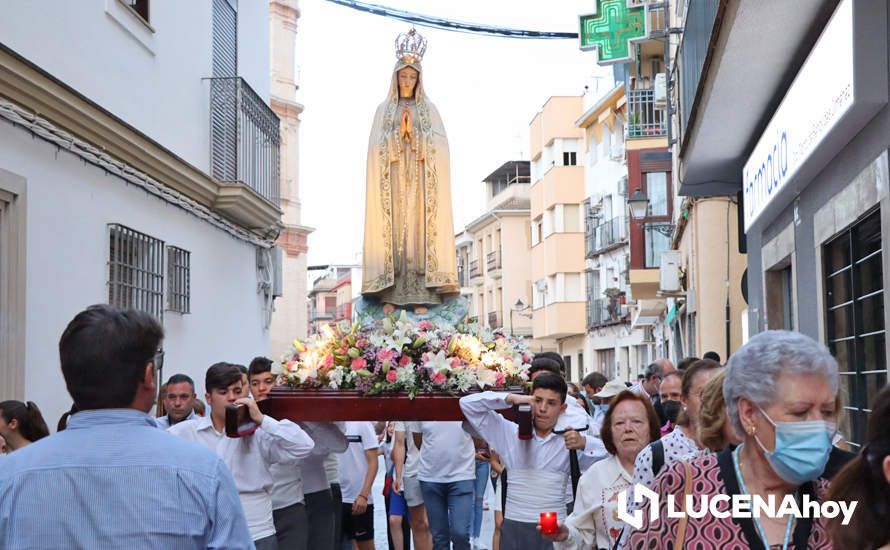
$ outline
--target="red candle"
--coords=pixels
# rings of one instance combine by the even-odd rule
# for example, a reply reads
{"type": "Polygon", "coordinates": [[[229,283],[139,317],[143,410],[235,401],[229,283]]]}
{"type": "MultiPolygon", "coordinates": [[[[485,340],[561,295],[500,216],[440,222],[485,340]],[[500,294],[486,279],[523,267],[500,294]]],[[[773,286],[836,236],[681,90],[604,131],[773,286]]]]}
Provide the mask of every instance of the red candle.
{"type": "Polygon", "coordinates": [[[541,512],[539,522],[542,534],[555,534],[559,532],[557,513],[555,512],[541,512]]]}

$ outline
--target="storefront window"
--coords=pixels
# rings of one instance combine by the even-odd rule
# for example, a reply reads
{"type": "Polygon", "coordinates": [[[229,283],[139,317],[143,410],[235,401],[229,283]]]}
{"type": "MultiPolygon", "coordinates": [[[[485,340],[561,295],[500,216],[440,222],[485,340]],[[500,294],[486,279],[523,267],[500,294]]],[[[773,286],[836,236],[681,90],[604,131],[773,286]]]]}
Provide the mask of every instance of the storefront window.
{"type": "Polygon", "coordinates": [[[827,338],[829,348],[838,361],[841,378],[841,389],[846,402],[840,430],[854,446],[861,445],[865,435],[868,414],[877,394],[887,383],[887,371],[885,347],[884,301],[880,212],[876,210],[823,246],[824,278],[827,338]]]}

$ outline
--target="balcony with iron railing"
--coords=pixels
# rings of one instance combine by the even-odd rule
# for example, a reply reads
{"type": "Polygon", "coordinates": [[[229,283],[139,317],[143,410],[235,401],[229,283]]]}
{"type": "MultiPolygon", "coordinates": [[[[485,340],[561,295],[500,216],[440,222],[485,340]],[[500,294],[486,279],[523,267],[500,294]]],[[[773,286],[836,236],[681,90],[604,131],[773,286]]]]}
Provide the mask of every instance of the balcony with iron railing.
{"type": "Polygon", "coordinates": [[[472,260],[469,265],[469,275],[471,282],[481,283],[483,274],[481,265],[479,260],[472,260]]]}
{"type": "Polygon", "coordinates": [[[599,254],[606,252],[619,246],[624,245],[627,241],[628,230],[625,218],[621,217],[616,217],[603,223],[596,225],[588,222],[586,237],[586,257],[589,259],[599,254]]]}
{"type": "Polygon", "coordinates": [[[501,273],[501,255],[500,250],[490,252],[486,256],[486,269],[489,276],[494,277],[500,277],[501,273]]]}
{"type": "Polygon", "coordinates": [[[211,85],[210,100],[211,174],[217,181],[229,183],[241,182],[277,207],[279,203],[280,171],[280,145],[279,118],[242,77],[209,78],[211,85]]]}
{"type": "Polygon", "coordinates": [[[488,326],[493,329],[497,328],[501,328],[503,326],[501,317],[500,312],[494,311],[488,313],[487,317],[488,321],[488,326]]]}
{"type": "Polygon", "coordinates": [[[587,325],[588,329],[592,329],[626,322],[628,318],[626,311],[622,306],[619,297],[613,297],[588,300],[587,305],[587,325]]]}
{"type": "Polygon", "coordinates": [[[333,320],[337,317],[337,308],[335,307],[322,310],[317,309],[316,307],[312,307],[310,313],[309,321],[312,322],[316,321],[333,320]]]}
{"type": "Polygon", "coordinates": [[[654,89],[637,89],[626,92],[627,106],[627,138],[642,138],[661,137],[667,135],[667,120],[665,110],[656,107],[654,89]]]}
{"type": "Polygon", "coordinates": [[[678,126],[681,140],[688,125],[708,51],[712,44],[712,38],[720,0],[688,0],[686,7],[686,17],[681,41],[678,47],[675,60],[672,66],[671,80],[677,83],[679,89],[676,95],[677,102],[674,107],[679,116],[678,126]]]}

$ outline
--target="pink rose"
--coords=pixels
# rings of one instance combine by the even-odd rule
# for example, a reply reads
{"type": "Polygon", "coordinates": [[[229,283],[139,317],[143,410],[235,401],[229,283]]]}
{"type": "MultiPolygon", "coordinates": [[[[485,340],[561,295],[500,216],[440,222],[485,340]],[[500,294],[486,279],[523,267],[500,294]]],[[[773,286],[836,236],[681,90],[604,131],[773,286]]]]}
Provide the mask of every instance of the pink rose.
{"type": "Polygon", "coordinates": [[[433,326],[431,322],[425,320],[418,322],[418,328],[422,330],[429,330],[433,328],[433,326]]]}
{"type": "Polygon", "coordinates": [[[324,367],[332,367],[334,363],[334,359],[333,355],[326,355],[324,361],[324,367]]]}
{"type": "Polygon", "coordinates": [[[531,363],[532,359],[533,358],[529,355],[525,353],[522,355],[522,359],[523,363],[531,363]]]}
{"type": "Polygon", "coordinates": [[[364,338],[360,338],[356,343],[356,347],[360,348],[361,349],[365,348],[369,344],[368,340],[364,338]]]}
{"type": "Polygon", "coordinates": [[[360,357],[355,357],[352,361],[350,366],[353,371],[357,371],[363,369],[367,367],[367,363],[364,358],[360,357]]]}
{"type": "Polygon", "coordinates": [[[396,370],[392,369],[387,372],[386,377],[387,381],[391,383],[395,383],[397,379],[397,375],[396,370]]]}
{"type": "Polygon", "coordinates": [[[461,359],[457,357],[453,357],[451,360],[451,368],[454,369],[460,367],[461,363],[461,359]]]}
{"type": "Polygon", "coordinates": [[[443,372],[439,371],[432,374],[431,379],[433,383],[439,385],[443,385],[446,381],[446,377],[443,372]]]}
{"type": "Polygon", "coordinates": [[[392,361],[395,355],[395,351],[388,349],[380,349],[377,354],[377,358],[381,363],[385,361],[392,361]]]}
{"type": "Polygon", "coordinates": [[[428,352],[424,352],[421,357],[422,363],[426,363],[429,362],[430,358],[430,354],[428,352]]]}
{"type": "Polygon", "coordinates": [[[408,365],[411,364],[411,357],[407,355],[402,355],[399,360],[398,363],[400,367],[403,367],[408,365]]]}
{"type": "Polygon", "coordinates": [[[497,372],[496,374],[495,381],[495,385],[497,386],[501,386],[505,384],[506,380],[505,376],[502,372],[497,372]]]}

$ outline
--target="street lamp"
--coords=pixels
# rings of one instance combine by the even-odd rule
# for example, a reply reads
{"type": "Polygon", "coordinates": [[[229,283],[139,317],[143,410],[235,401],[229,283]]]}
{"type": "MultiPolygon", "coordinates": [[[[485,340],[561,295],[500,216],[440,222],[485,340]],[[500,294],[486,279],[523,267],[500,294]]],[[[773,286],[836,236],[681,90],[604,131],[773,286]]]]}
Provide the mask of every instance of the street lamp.
{"type": "Polygon", "coordinates": [[[642,221],[647,215],[649,201],[647,196],[640,191],[642,190],[638,187],[633,195],[628,198],[627,202],[630,209],[631,215],[636,221],[642,221]]]}
{"type": "Polygon", "coordinates": [[[524,310],[529,309],[530,306],[524,303],[520,297],[511,307],[510,314],[510,332],[511,336],[514,336],[514,332],[513,317],[514,312],[523,315],[528,315],[522,313],[524,310]]]}
{"type": "MultiPolygon", "coordinates": [[[[638,222],[643,223],[649,215],[648,209],[649,205],[649,199],[638,187],[633,195],[628,198],[627,202],[630,212],[632,218],[638,222]]],[[[674,224],[656,223],[652,223],[647,227],[669,238],[673,234],[674,224]]]]}

